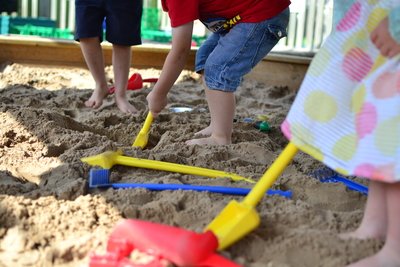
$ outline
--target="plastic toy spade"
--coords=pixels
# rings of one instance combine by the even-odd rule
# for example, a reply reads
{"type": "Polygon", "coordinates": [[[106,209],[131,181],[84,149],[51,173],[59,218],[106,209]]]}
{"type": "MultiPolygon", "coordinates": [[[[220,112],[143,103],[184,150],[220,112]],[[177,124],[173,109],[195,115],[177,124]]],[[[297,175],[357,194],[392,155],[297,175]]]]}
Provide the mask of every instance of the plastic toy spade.
{"type": "Polygon", "coordinates": [[[186,174],[203,176],[213,178],[224,177],[228,177],[235,181],[246,181],[251,183],[255,183],[252,179],[246,178],[232,173],[198,167],[184,165],[153,160],[135,158],[131,157],[123,156],[121,150],[115,152],[113,151],[109,151],[93,156],[83,158],[80,160],[92,166],[96,166],[100,167],[104,169],[111,169],[115,165],[121,165],[134,167],[143,168],[166,171],[186,174]]]}
{"type": "Polygon", "coordinates": [[[206,230],[210,230],[217,236],[219,245],[218,246],[219,250],[226,248],[250,232],[258,226],[260,222],[259,216],[255,209],[257,204],[261,200],[265,193],[272,185],[291,161],[298,151],[294,144],[289,143],[284,150],[271,166],[264,174],[241,203],[234,200],[231,201],[222,211],[206,228],[206,230]]]}
{"type": "Polygon", "coordinates": [[[240,267],[240,265],[226,259],[215,252],[219,242],[211,232],[198,233],[170,226],[138,220],[127,219],[120,222],[115,228],[111,234],[108,241],[106,255],[91,255],[89,267],[113,267],[117,266],[134,267],[162,267],[160,261],[164,259],[178,266],[227,267],[240,267]],[[150,263],[144,264],[136,264],[132,263],[128,260],[129,256],[134,249],[138,249],[155,257],[150,263]]]}
{"type": "Polygon", "coordinates": [[[132,146],[135,147],[141,147],[142,149],[147,145],[148,141],[150,128],[153,121],[153,117],[151,112],[149,111],[142,128],[139,132],[132,146]]]}
{"type": "MultiPolygon", "coordinates": [[[[135,73],[129,78],[127,86],[127,90],[137,90],[143,88],[143,83],[145,82],[154,83],[158,81],[158,79],[157,78],[153,78],[143,79],[139,73],[135,73]]],[[[109,89],[108,93],[112,95],[115,91],[115,87],[114,86],[110,88],[109,89]]]]}

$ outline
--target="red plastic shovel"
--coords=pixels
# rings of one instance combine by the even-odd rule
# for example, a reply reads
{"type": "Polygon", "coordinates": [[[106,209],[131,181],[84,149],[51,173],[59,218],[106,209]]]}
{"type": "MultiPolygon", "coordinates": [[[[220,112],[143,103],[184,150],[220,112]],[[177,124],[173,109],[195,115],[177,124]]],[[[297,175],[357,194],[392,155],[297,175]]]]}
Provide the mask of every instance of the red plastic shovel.
{"type": "Polygon", "coordinates": [[[124,266],[135,267],[142,266],[151,267],[162,266],[162,260],[166,260],[178,266],[215,267],[240,267],[240,265],[226,259],[215,252],[218,246],[218,241],[215,235],[211,231],[207,231],[203,233],[198,233],[175,227],[140,220],[126,219],[119,223],[110,235],[107,246],[107,254],[102,256],[100,255],[92,255],[90,261],[90,267],[99,267],[124,266]],[[128,257],[135,248],[141,251],[154,256],[154,260],[144,265],[140,264],[129,263],[128,257]]]}
{"type": "MultiPolygon", "coordinates": [[[[129,79],[128,81],[127,90],[137,90],[143,88],[143,83],[145,82],[154,83],[158,81],[158,79],[156,78],[151,78],[143,79],[139,73],[134,73],[129,79]]],[[[115,91],[115,87],[114,86],[110,88],[109,89],[108,93],[112,95],[115,91]]]]}

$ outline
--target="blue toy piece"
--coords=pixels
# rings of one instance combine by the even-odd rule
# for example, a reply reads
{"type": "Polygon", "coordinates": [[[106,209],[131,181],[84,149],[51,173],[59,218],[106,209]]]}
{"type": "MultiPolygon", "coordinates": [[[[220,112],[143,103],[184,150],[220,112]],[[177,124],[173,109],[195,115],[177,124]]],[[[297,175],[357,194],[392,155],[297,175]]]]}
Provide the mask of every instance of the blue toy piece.
{"type": "Polygon", "coordinates": [[[368,195],[368,187],[359,183],[353,181],[347,178],[341,176],[335,171],[327,167],[326,167],[319,169],[311,173],[311,176],[318,179],[322,182],[335,183],[339,182],[344,184],[345,186],[351,190],[357,191],[361,193],[361,194],[368,195]]]}
{"type": "MultiPolygon", "coordinates": [[[[227,194],[234,195],[240,195],[245,196],[250,192],[251,188],[241,188],[218,186],[203,186],[199,185],[177,184],[153,184],[131,183],[109,183],[110,169],[91,169],[89,179],[89,188],[102,188],[111,187],[115,189],[139,188],[143,188],[154,191],[173,190],[189,190],[201,192],[205,191],[215,193],[227,194]]],[[[292,198],[292,191],[272,190],[268,190],[267,195],[279,195],[288,198],[292,198]]]]}
{"type": "Polygon", "coordinates": [[[251,118],[245,118],[244,117],[243,122],[248,123],[252,123],[255,121],[251,118]]]}

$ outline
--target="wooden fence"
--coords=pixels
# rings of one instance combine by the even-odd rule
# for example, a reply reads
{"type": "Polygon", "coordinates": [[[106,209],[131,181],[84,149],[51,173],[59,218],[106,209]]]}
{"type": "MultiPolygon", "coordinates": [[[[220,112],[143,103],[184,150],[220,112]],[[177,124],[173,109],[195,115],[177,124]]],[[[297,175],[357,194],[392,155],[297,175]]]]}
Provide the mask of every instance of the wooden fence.
{"type": "Polygon", "coordinates": [[[51,19],[57,21],[58,27],[64,29],[69,29],[74,32],[75,24],[75,0],[19,0],[19,8],[18,15],[22,17],[29,17],[33,18],[42,17],[46,17],[51,19]]]}
{"type": "Polygon", "coordinates": [[[279,49],[286,49],[298,51],[315,51],[320,47],[324,40],[330,32],[332,27],[332,22],[333,0],[293,0],[291,6],[291,12],[288,30],[288,36],[279,43],[277,47],[279,49]]]}
{"type": "MultiPolygon", "coordinates": [[[[274,50],[285,50],[307,52],[313,52],[317,50],[331,30],[332,22],[332,0],[292,0],[290,20],[287,38],[282,39],[274,50]]],[[[74,8],[75,0],[19,0],[19,7],[18,16],[35,18],[38,17],[46,17],[57,21],[58,27],[64,29],[68,29],[74,32],[75,24],[75,6],[74,8]]],[[[160,9],[160,30],[170,30],[169,21],[167,14],[161,11],[160,1],[152,0],[144,0],[144,7],[155,6],[160,9]]],[[[207,32],[204,28],[201,23],[195,23],[195,30],[196,35],[207,34],[207,32]]]]}

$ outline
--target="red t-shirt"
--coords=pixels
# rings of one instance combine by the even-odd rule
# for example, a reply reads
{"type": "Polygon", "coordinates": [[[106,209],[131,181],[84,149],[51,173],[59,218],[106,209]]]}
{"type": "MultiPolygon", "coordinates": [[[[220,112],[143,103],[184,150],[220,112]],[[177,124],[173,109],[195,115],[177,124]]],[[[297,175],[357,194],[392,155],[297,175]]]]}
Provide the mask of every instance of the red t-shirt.
{"type": "Polygon", "coordinates": [[[287,8],[290,4],[290,0],[161,0],[164,11],[168,12],[171,22],[171,27],[176,27],[198,19],[204,22],[211,19],[223,18],[230,19],[240,15],[240,22],[259,22],[275,16],[287,8]]]}

